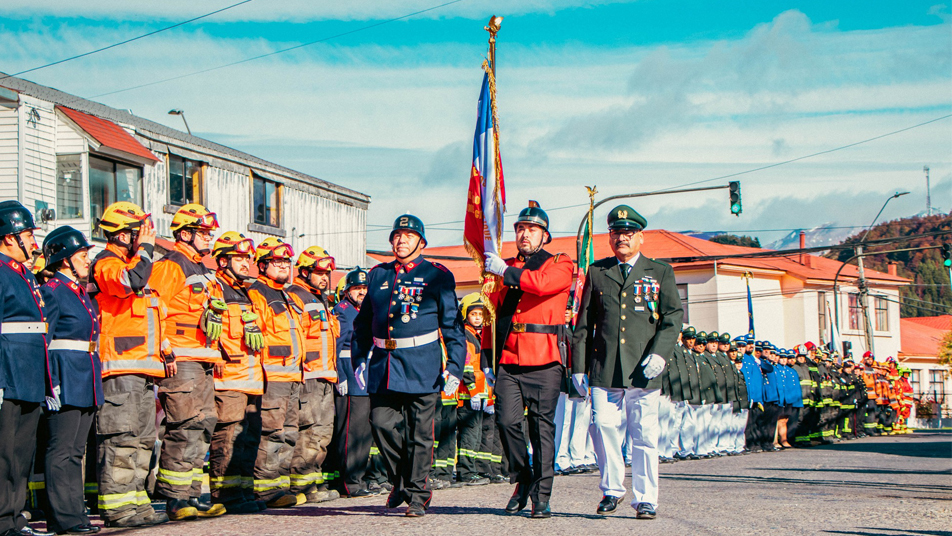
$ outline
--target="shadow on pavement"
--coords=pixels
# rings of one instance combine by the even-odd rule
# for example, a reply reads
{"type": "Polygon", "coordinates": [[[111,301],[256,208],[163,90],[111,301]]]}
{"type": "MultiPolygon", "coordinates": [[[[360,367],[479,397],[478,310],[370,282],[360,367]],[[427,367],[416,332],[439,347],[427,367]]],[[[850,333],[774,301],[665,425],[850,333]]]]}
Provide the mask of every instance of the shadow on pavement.
{"type": "Polygon", "coordinates": [[[877,437],[856,441],[844,442],[826,446],[815,447],[811,450],[824,451],[828,450],[875,453],[902,456],[937,458],[949,458],[952,454],[952,436],[941,434],[915,434],[914,438],[923,440],[908,442],[891,440],[877,437]]]}
{"type": "Polygon", "coordinates": [[[732,475],[676,474],[663,475],[659,476],[663,480],[678,480],[692,482],[738,483],[758,486],[763,485],[796,485],[820,487],[839,487],[871,489],[888,492],[929,493],[949,494],[946,496],[931,496],[936,500],[952,500],[952,486],[928,484],[899,483],[819,479],[812,478],[808,479],[777,477],[732,475]]]}
{"type": "Polygon", "coordinates": [[[785,467],[777,467],[773,468],[749,468],[754,471],[777,472],[832,472],[853,473],[876,474],[919,475],[948,475],[952,476],[952,469],[930,471],[926,470],[881,469],[883,468],[865,467],[825,468],[807,468],[785,467]]]}
{"type": "MultiPolygon", "coordinates": [[[[327,506],[302,506],[293,508],[267,510],[255,515],[294,516],[315,517],[341,515],[371,515],[376,516],[385,515],[389,517],[403,517],[406,505],[393,509],[389,509],[381,505],[327,506]]],[[[530,510],[529,507],[521,513],[512,515],[506,514],[499,508],[462,507],[458,506],[433,506],[427,509],[427,515],[478,515],[482,516],[491,515],[499,517],[528,517],[530,510]]],[[[552,518],[605,519],[605,516],[571,513],[553,512],[552,518]]]]}
{"type": "Polygon", "coordinates": [[[860,536],[898,536],[911,535],[934,536],[952,536],[952,532],[948,531],[918,530],[905,529],[875,528],[863,527],[859,529],[865,532],[859,532],[855,530],[845,531],[828,530],[823,532],[829,534],[846,534],[860,536]]]}

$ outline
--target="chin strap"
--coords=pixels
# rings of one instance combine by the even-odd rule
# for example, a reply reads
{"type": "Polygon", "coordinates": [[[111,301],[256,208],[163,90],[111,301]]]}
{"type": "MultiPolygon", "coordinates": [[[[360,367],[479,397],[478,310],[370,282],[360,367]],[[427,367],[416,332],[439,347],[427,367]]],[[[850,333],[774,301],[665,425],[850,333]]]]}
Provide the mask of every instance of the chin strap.
{"type": "Polygon", "coordinates": [[[24,262],[28,261],[33,257],[28,252],[21,238],[20,234],[16,234],[17,243],[24,255],[24,262]]]}
{"type": "Polygon", "coordinates": [[[419,240],[417,245],[412,252],[411,252],[405,256],[400,256],[395,253],[394,254],[397,259],[402,261],[403,259],[412,258],[416,255],[420,248],[421,243],[422,245],[423,239],[419,240]]]}

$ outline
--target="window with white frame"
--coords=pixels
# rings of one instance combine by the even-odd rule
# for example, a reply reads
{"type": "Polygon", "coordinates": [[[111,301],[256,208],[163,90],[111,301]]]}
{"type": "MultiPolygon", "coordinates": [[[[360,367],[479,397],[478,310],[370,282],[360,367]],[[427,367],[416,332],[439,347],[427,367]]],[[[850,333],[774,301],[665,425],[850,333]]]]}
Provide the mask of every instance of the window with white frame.
{"type": "Polygon", "coordinates": [[[203,164],[197,161],[187,159],[170,153],[168,160],[169,192],[169,204],[181,206],[191,203],[202,203],[203,182],[202,178],[203,164]]]}
{"type": "Polygon", "coordinates": [[[93,236],[103,238],[97,224],[106,208],[114,202],[127,201],[135,203],[141,206],[143,202],[143,192],[142,188],[143,176],[142,167],[121,162],[90,154],[89,159],[89,179],[90,213],[93,219],[93,236]]]}
{"type": "Polygon", "coordinates": [[[63,154],[57,156],[56,192],[57,204],[56,202],[57,215],[58,219],[80,219],[84,217],[82,165],[82,154],[63,154]]]}
{"type": "Polygon", "coordinates": [[[888,301],[883,297],[878,296],[874,298],[875,322],[876,322],[875,329],[878,331],[888,331],[889,327],[888,316],[888,301]]]}

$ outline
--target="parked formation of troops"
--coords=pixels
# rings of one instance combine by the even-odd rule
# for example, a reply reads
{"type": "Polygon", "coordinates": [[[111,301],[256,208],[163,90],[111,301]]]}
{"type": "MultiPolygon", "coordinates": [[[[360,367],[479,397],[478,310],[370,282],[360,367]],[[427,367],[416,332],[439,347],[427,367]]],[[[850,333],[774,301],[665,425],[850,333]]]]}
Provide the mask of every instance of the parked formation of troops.
{"type": "Polygon", "coordinates": [[[81,231],[65,226],[51,231],[42,243],[43,265],[34,267],[33,215],[16,201],[2,201],[0,209],[0,536],[43,533],[28,526],[24,508],[39,432],[38,473],[45,475],[47,527],[53,533],[96,534],[87,512],[97,510],[107,527],[138,527],[376,494],[389,489],[387,507],[406,505],[407,517],[424,516],[435,489],[509,482],[516,488],[504,510],[512,515],[532,504],[532,518],[548,518],[554,475],[599,470],[602,498],[596,513],[610,515],[625,495],[625,464],[632,466],[632,506],[641,520],[656,517],[659,463],[819,444],[865,435],[905,433],[912,398],[907,371],[864,355],[863,363],[835,365],[836,356],[811,343],[781,351],[768,342],[681,327],[682,311],[671,266],[640,255],[647,221],[630,206],[617,206],[607,217],[613,256],[592,264],[586,276],[576,321],[572,323],[573,262],[566,255],[549,253],[548,215],[533,202],[515,223],[518,256],[507,260],[487,253],[485,271],[499,277],[493,293],[457,298],[453,273],[420,255],[427,244],[423,222],[411,214],[397,217],[390,238],[395,259],[366,271],[356,268],[331,288],[335,259],[321,247],[311,246],[298,255],[282,240],[271,236],[258,244],[234,230],[220,234],[216,215],[197,203],[179,208],[170,225],[175,246],[158,259],[151,216],[131,202],[108,206],[97,228],[107,247],[90,259],[91,245],[81,231]]]}

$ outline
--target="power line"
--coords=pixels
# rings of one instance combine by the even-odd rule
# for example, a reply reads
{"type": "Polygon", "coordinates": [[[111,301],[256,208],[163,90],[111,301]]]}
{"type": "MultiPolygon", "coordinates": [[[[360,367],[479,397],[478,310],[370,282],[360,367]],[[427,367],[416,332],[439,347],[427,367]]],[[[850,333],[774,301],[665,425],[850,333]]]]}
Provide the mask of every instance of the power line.
{"type": "Polygon", "coordinates": [[[389,19],[351,30],[329,36],[305,43],[293,46],[268,53],[205,69],[177,76],[142,84],[89,97],[93,99],[160,84],[214,71],[276,55],[356,33],[394,22],[398,21],[464,1],[465,0],[451,0],[451,1],[407,14],[399,17],[389,19]]]}
{"type": "Polygon", "coordinates": [[[88,56],[123,45],[196,21],[231,9],[253,1],[254,0],[244,0],[242,1],[197,17],[190,19],[156,30],[104,47],[39,66],[12,74],[1,76],[0,80],[12,77],[16,77],[53,66],[77,59],[88,56]]]}

